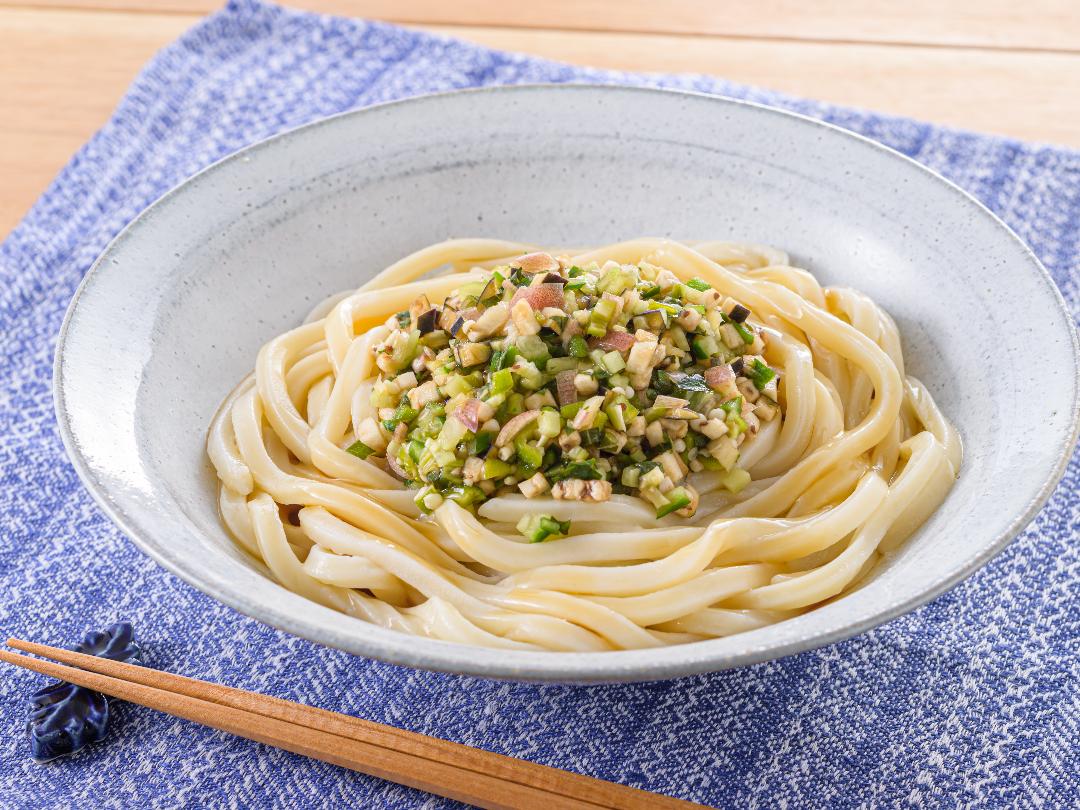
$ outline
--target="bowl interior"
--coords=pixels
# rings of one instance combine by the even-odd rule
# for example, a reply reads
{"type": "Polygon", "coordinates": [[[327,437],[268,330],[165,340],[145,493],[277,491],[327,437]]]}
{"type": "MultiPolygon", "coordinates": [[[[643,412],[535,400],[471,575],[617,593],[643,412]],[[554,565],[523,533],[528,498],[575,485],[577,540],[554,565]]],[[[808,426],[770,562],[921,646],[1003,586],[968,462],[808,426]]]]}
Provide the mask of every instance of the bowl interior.
{"type": "Polygon", "coordinates": [[[74,303],[58,351],[57,409],[74,461],[104,507],[156,559],[204,591],[256,618],[320,642],[399,663],[500,677],[606,680],[667,677],[751,662],[848,636],[921,603],[985,561],[1019,529],[1051,487],[1071,440],[1075,408],[1075,362],[1072,329],[1052,284],[1025,247],[973,199],[909,161],[853,135],[791,115],[736,102],[659,91],[548,86],[461,93],[410,101],[340,116],[253,147],[201,174],[158,202],[108,248],[74,303]],[[898,320],[910,372],[924,381],[964,438],[965,456],[961,477],[942,507],[865,588],[792,621],[740,636],[670,649],[599,654],[510,653],[480,650],[393,634],[312,604],[270,581],[234,548],[218,521],[214,475],[203,453],[206,427],[221,398],[251,369],[260,344],[298,322],[315,302],[334,292],[355,286],[398,257],[440,239],[477,234],[548,244],[584,245],[643,235],[759,241],[782,247],[826,284],[850,285],[874,297],[898,320]],[[1038,345],[1046,366],[1064,370],[1061,387],[1047,392],[1041,372],[1027,358],[1038,345]],[[1012,429],[1019,414],[1039,432],[1012,429]]]}

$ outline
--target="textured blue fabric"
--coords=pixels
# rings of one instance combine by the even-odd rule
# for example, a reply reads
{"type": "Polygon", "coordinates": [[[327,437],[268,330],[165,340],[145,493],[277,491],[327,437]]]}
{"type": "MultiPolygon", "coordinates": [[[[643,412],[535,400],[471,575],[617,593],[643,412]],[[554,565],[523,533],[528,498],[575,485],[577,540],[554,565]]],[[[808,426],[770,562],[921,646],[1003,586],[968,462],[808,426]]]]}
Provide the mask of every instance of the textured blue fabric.
{"type": "MultiPolygon", "coordinates": [[[[652,84],[748,98],[817,116],[873,137],[938,170],[981,198],[1033,246],[1062,289],[1075,316],[1079,311],[1080,154],[1063,149],[1025,144],[791,98],[698,76],[659,77],[590,70],[502,53],[390,26],[309,15],[241,1],[205,20],[153,59],[134,84],[110,122],[75,157],[0,250],[0,366],[3,370],[0,442],[0,629],[38,640],[66,644],[119,618],[131,618],[152,664],[715,805],[747,807],[1074,806],[1080,762],[1078,495],[1080,467],[1075,456],[1062,486],[1029,530],[981,572],[924,608],[844,644],[739,670],[663,683],[589,687],[509,684],[409,670],[345,655],[286,635],[222,607],[164,571],[135,549],[92,503],[63,454],[50,397],[51,353],[64,310],[81,276],[115,232],[161,193],[205,165],[257,139],[330,113],[414,94],[470,86],[544,81],[652,84]]],[[[5,671],[0,682],[0,805],[7,807],[185,806],[192,807],[444,807],[451,803],[133,707],[118,705],[109,740],[75,757],[43,766],[32,764],[24,731],[28,696],[43,683],[37,676],[5,671]]]]}

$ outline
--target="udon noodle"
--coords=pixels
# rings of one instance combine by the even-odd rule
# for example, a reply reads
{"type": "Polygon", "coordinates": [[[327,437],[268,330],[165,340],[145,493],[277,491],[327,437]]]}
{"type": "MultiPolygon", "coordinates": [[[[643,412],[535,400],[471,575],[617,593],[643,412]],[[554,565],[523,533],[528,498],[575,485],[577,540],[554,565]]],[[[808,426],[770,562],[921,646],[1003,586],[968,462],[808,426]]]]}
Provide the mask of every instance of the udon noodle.
{"type": "MultiPolygon", "coordinates": [[[[521,650],[592,651],[647,648],[727,636],[782,621],[851,591],[938,507],[958,474],[962,454],[958,436],[921,382],[906,374],[897,326],[874,301],[848,288],[825,288],[776,249],[747,244],[639,239],[587,250],[538,252],[533,245],[465,238],[433,245],[397,261],[354,292],[329,300],[298,327],[269,341],[258,354],[254,370],[225,400],[209,431],[208,452],[220,479],[220,513],[232,537],[283,586],[319,604],[386,628],[460,643],[521,650]],[[392,413],[377,404],[389,377],[409,378],[408,364],[391,373],[395,327],[414,340],[406,362],[421,371],[446,357],[416,344],[417,299],[441,303],[500,274],[460,307],[495,290],[487,305],[520,310],[510,271],[525,290],[561,284],[568,299],[576,277],[597,285],[606,268],[626,268],[639,287],[606,297],[625,309],[628,333],[654,315],[649,278],[676,279],[685,300],[737,301],[740,309],[714,313],[716,330],[736,329],[760,355],[735,358],[733,367],[761,369],[757,391],[741,377],[735,409],[692,412],[690,432],[677,421],[680,408],[692,410],[696,392],[676,362],[667,381],[676,396],[659,412],[647,367],[637,386],[622,366],[634,349],[593,348],[607,326],[580,334],[601,385],[573,370],[570,409],[559,386],[496,396],[495,367],[506,359],[504,333],[481,356],[461,401],[489,396],[478,421],[494,422],[496,446],[470,468],[468,456],[483,428],[474,420],[448,450],[437,443],[454,414],[416,392],[392,413]],[[557,440],[533,430],[531,443],[499,443],[511,402],[530,402],[560,430],[557,440]],[[546,282],[521,273],[520,256],[558,257],[546,282]],[[577,431],[593,398],[611,419],[577,431]],[[640,433],[655,422],[670,434],[649,439],[640,433]],[[432,437],[427,446],[419,425],[430,411],[432,437]],[[587,452],[589,436],[608,446],[587,452]],[[466,472],[428,460],[429,452],[466,472]],[[735,311],[753,313],[740,327],[735,311]],[[645,490],[647,475],[662,482],[645,490]],[[649,384],[649,410],[640,402],[649,384]]],[[[669,353],[706,368],[733,357],[723,343],[671,322],[669,353]],[[691,337],[693,353],[677,348],[691,337]]],[[[549,306],[535,317],[551,326],[536,336],[557,349],[575,315],[549,306]]],[[[440,337],[461,333],[450,364],[467,365],[460,346],[480,332],[467,317],[440,337]]],[[[585,297],[577,284],[580,327],[593,328],[602,296],[585,297]]],[[[668,298],[673,314],[692,323],[709,308],[668,298]]],[[[541,367],[518,357],[512,384],[541,367]]],[[[695,400],[717,403],[715,386],[695,400]]],[[[481,318],[482,301],[464,314],[481,318]]],[[[512,318],[503,329],[520,339],[512,318]]]]}

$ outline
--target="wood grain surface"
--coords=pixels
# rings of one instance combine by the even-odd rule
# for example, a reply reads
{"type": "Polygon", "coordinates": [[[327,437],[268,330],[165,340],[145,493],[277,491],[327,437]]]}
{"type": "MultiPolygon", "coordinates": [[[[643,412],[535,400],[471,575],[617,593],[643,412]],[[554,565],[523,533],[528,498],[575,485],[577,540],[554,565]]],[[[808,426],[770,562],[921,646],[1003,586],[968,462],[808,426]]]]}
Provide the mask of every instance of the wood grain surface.
{"type": "MultiPolygon", "coordinates": [[[[534,0],[522,3],[487,0],[290,0],[289,5],[324,12],[394,21],[487,45],[582,64],[633,70],[702,72],[800,95],[914,117],[955,126],[1080,147],[1080,118],[1075,111],[1080,92],[1080,8],[1075,0],[1037,0],[1024,4],[999,0],[905,0],[824,0],[812,3],[772,0],[749,3],[709,3],[698,0],[534,0]]],[[[106,119],[141,66],[158,50],[220,4],[215,0],[0,0],[0,235],[10,230],[71,155],[106,119]]]]}

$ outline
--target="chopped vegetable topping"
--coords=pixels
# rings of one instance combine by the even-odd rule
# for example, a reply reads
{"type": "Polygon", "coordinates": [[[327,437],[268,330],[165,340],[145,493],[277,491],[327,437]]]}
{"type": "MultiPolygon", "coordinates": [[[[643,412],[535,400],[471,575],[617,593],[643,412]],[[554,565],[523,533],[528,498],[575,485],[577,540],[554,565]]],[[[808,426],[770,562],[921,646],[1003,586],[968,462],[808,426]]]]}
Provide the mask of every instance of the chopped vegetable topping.
{"type": "Polygon", "coordinates": [[[759,359],[755,358],[747,374],[758,390],[763,390],[766,386],[777,374],[774,370],[759,359]]]}
{"type": "MultiPolygon", "coordinates": [[[[606,501],[615,493],[637,495],[653,505],[658,519],[671,514],[693,515],[699,499],[686,477],[693,471],[718,471],[724,488],[738,493],[751,479],[738,465],[741,444],[767,421],[781,417],[776,372],[759,353],[766,350],[767,338],[749,319],[750,309],[722,295],[703,279],[678,280],[670,271],[648,264],[594,263],[580,267],[546,253],[535,253],[489,271],[483,279],[462,286],[437,307],[424,298],[386,320],[389,334],[373,348],[380,375],[370,397],[377,416],[363,421],[347,451],[359,458],[376,460],[417,491],[414,501],[427,514],[449,499],[472,511],[487,498],[512,493],[563,500],[606,501]]],[[[568,534],[571,526],[546,515],[528,515],[517,526],[532,543],[568,534]]]]}
{"type": "Polygon", "coordinates": [[[361,441],[357,441],[347,448],[347,452],[361,459],[365,459],[376,451],[361,441]]]}
{"type": "Polygon", "coordinates": [[[532,543],[542,542],[552,537],[564,536],[568,534],[570,529],[570,521],[559,521],[548,515],[526,515],[517,524],[518,531],[532,543]]]}

